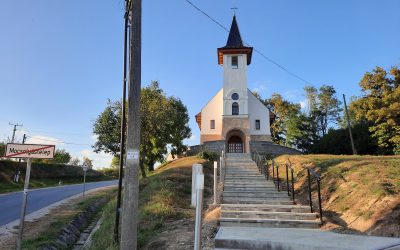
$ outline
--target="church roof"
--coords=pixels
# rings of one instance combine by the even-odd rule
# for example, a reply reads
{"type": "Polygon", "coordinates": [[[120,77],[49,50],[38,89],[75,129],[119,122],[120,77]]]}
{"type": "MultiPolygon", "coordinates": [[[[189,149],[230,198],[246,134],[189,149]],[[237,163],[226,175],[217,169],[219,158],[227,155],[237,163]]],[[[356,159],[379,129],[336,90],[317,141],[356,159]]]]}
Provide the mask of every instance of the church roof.
{"type": "Polygon", "coordinates": [[[241,37],[238,25],[236,20],[236,16],[234,14],[228,38],[226,45],[224,47],[218,48],[218,58],[219,64],[223,64],[223,54],[247,54],[247,64],[249,65],[251,62],[252,51],[253,49],[252,47],[248,47],[243,45],[243,41],[241,37]]]}
{"type": "Polygon", "coordinates": [[[222,48],[244,48],[240,33],[238,25],[237,26],[236,16],[233,16],[233,18],[229,34],[227,42],[225,47],[222,48]]]}

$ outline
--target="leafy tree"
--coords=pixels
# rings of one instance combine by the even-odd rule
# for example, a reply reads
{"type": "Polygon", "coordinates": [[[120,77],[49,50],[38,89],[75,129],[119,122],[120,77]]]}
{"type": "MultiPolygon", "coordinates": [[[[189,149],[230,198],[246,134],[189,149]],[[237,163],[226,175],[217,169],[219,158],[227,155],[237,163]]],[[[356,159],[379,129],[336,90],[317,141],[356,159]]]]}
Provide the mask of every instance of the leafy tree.
{"type": "Polygon", "coordinates": [[[54,159],[50,162],[65,164],[69,163],[71,159],[71,155],[64,149],[57,149],[54,154],[54,159]]]}
{"type": "Polygon", "coordinates": [[[314,118],[316,123],[318,127],[318,131],[317,131],[320,136],[324,136],[327,132],[330,123],[336,123],[340,121],[340,115],[342,110],[340,107],[341,103],[336,96],[336,92],[333,86],[323,85],[318,90],[312,86],[307,86],[304,88],[308,102],[309,106],[309,116],[314,118]]]}
{"type": "Polygon", "coordinates": [[[273,141],[279,144],[286,145],[286,136],[287,124],[290,118],[294,117],[299,114],[301,108],[299,104],[295,104],[283,99],[283,98],[280,94],[274,93],[270,98],[265,100],[264,103],[276,116],[275,121],[271,125],[271,136],[273,141]]]}
{"type": "MultiPolygon", "coordinates": [[[[141,122],[140,164],[142,176],[146,176],[146,168],[151,171],[154,169],[154,164],[159,161],[163,161],[167,152],[167,145],[170,145],[172,155],[181,154],[186,148],[182,141],[192,135],[188,124],[189,118],[187,109],[180,99],[172,97],[167,97],[160,87],[158,82],[154,81],[147,87],[141,89],[141,104],[140,108],[141,122]]],[[[99,116],[95,122],[94,127],[94,133],[98,136],[98,140],[93,147],[96,152],[104,151],[111,153],[115,156],[119,154],[120,136],[121,105],[120,102],[109,102],[107,107],[99,116]]]]}
{"type": "Polygon", "coordinates": [[[319,141],[319,137],[316,130],[318,130],[317,125],[315,122],[315,117],[309,116],[304,113],[300,113],[299,115],[295,115],[291,116],[287,123],[287,133],[286,137],[288,145],[294,146],[299,150],[303,152],[310,152],[312,145],[319,141]]]}
{"type": "MultiPolygon", "coordinates": [[[[312,146],[311,151],[312,153],[333,154],[352,154],[352,150],[349,135],[348,128],[340,128],[338,129],[329,129],[328,133],[312,146]]],[[[352,134],[354,139],[354,143],[357,150],[358,154],[376,154],[378,148],[377,145],[377,140],[370,135],[369,128],[370,124],[367,122],[360,122],[352,126],[352,134]]]]}
{"type": "Polygon", "coordinates": [[[4,156],[5,155],[6,145],[5,143],[1,142],[0,143],[0,157],[4,156]]]}
{"type": "Polygon", "coordinates": [[[386,70],[380,67],[376,67],[372,72],[366,72],[359,84],[364,95],[350,104],[350,109],[355,113],[356,119],[360,121],[365,120],[370,121],[372,124],[369,129],[373,137],[377,139],[381,153],[390,154],[400,154],[400,68],[396,67],[392,67],[388,73],[386,70]]]}
{"type": "Polygon", "coordinates": [[[112,159],[110,166],[112,168],[119,168],[119,164],[120,164],[119,158],[118,156],[114,156],[112,159]]]}
{"type": "Polygon", "coordinates": [[[89,158],[84,156],[83,159],[83,164],[87,163],[86,164],[90,170],[91,168],[92,170],[93,164],[93,160],[89,159],[89,158]]]}
{"type": "Polygon", "coordinates": [[[75,166],[79,166],[80,165],[80,161],[78,157],[74,157],[76,158],[72,158],[69,162],[68,164],[71,165],[75,166]]]}

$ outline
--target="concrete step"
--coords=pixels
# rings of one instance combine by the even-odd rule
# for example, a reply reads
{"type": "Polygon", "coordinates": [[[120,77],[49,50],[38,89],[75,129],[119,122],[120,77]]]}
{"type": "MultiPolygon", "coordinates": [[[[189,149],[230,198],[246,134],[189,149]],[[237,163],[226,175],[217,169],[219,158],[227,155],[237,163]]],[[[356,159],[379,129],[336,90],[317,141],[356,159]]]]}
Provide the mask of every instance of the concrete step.
{"type": "Polygon", "coordinates": [[[284,198],[290,197],[286,194],[288,193],[270,192],[261,192],[247,193],[249,192],[241,193],[236,192],[234,193],[230,192],[224,193],[226,192],[223,192],[222,197],[227,198],[229,197],[234,198],[264,198],[266,199],[271,198],[275,198],[279,197],[284,198]]]}
{"type": "Polygon", "coordinates": [[[310,212],[310,207],[308,206],[297,205],[289,204],[291,205],[271,204],[221,204],[221,209],[223,210],[238,211],[260,211],[281,212],[288,212],[301,213],[305,213],[310,212]]]}
{"type": "Polygon", "coordinates": [[[269,219],[247,218],[227,218],[221,217],[220,222],[220,226],[224,227],[227,226],[235,227],[233,226],[246,227],[268,227],[289,228],[319,228],[320,224],[320,220],[299,220],[269,219]]]}
{"type": "Polygon", "coordinates": [[[339,234],[327,231],[323,231],[314,229],[284,228],[230,227],[220,227],[215,238],[215,249],[252,249],[257,250],[264,249],[268,250],[272,249],[289,250],[323,250],[327,249],[332,250],[353,250],[400,249],[400,238],[377,237],[345,234],[339,234]]]}
{"type": "Polygon", "coordinates": [[[276,187],[272,184],[264,183],[257,183],[247,184],[242,182],[238,183],[232,182],[230,183],[225,183],[224,187],[225,189],[228,188],[274,188],[276,187]]]}
{"type": "Polygon", "coordinates": [[[264,187],[262,188],[228,188],[230,189],[225,188],[223,192],[226,193],[262,193],[269,192],[269,193],[273,192],[277,192],[276,188],[274,187],[264,187]]]}
{"type": "Polygon", "coordinates": [[[279,205],[290,205],[294,203],[288,198],[287,199],[279,197],[270,197],[267,199],[263,198],[263,199],[240,198],[238,198],[224,197],[222,200],[223,203],[236,204],[260,204],[279,205]]]}
{"type": "Polygon", "coordinates": [[[221,218],[238,218],[243,219],[247,218],[268,219],[273,219],[294,220],[314,220],[318,219],[316,213],[312,213],[306,212],[307,213],[285,212],[281,212],[259,211],[243,211],[225,210],[221,210],[221,218]]]}

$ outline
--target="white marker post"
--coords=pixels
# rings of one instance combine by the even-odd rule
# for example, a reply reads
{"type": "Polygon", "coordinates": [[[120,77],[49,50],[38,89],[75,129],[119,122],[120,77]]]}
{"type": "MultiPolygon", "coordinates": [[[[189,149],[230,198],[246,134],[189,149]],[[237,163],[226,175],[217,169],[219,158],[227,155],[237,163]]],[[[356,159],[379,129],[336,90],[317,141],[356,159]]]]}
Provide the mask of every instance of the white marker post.
{"type": "Polygon", "coordinates": [[[200,250],[201,248],[201,239],[202,219],[203,198],[204,180],[204,174],[201,173],[196,176],[196,207],[195,228],[195,235],[194,250],[200,250]]]}
{"type": "Polygon", "coordinates": [[[83,192],[83,198],[85,197],[86,181],[86,174],[89,168],[89,167],[85,161],[82,166],[82,168],[84,172],[84,177],[83,192]]]}
{"type": "Polygon", "coordinates": [[[192,188],[191,205],[192,207],[196,207],[196,176],[203,173],[203,166],[200,164],[193,164],[192,169],[192,188]]]}
{"type": "Polygon", "coordinates": [[[216,161],[214,161],[214,200],[213,204],[216,205],[217,203],[217,174],[218,162],[216,161]]]}
{"type": "Polygon", "coordinates": [[[220,168],[219,172],[220,178],[219,177],[221,183],[222,181],[222,172],[223,162],[223,158],[221,155],[220,160],[220,168]]]}
{"type": "Polygon", "coordinates": [[[30,175],[32,159],[53,159],[54,157],[55,145],[48,145],[26,144],[19,144],[9,143],[6,147],[6,152],[4,158],[27,158],[27,165],[24,184],[23,197],[21,212],[20,223],[18,231],[17,246],[16,245],[17,250],[21,250],[22,244],[22,239],[24,223],[24,219],[26,214],[27,203],[30,175]]]}

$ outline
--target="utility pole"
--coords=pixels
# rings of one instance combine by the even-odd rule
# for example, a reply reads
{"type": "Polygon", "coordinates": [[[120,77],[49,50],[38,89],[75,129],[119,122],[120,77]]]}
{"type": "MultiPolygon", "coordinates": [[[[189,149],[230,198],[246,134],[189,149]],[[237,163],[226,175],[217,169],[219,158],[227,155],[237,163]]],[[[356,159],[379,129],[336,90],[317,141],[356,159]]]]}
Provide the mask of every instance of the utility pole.
{"type": "Polygon", "coordinates": [[[9,122],[9,125],[14,126],[13,131],[12,140],[11,138],[11,143],[13,143],[15,138],[15,133],[17,129],[17,126],[21,127],[24,125],[22,124],[17,124],[19,123],[13,124],[9,122]]]}
{"type": "Polygon", "coordinates": [[[121,239],[120,250],[137,250],[138,216],[139,177],[139,167],[140,153],[139,149],[140,141],[140,104],[141,82],[141,24],[142,4],[142,0],[132,0],[130,8],[131,21],[130,38],[130,66],[129,77],[128,102],[127,140],[126,165],[124,179],[124,197],[122,214],[121,239]]]}
{"type": "Polygon", "coordinates": [[[121,196],[122,190],[123,172],[125,149],[125,128],[126,118],[125,114],[126,106],[126,93],[127,71],[127,47],[129,14],[130,4],[130,0],[125,0],[125,11],[124,20],[125,18],[124,27],[124,38],[123,61],[123,80],[122,103],[122,107],[121,130],[120,148],[119,165],[119,177],[118,188],[117,201],[115,221],[114,238],[115,242],[118,242],[119,238],[119,229],[121,206],[121,196]]]}
{"type": "MultiPolygon", "coordinates": [[[[17,169],[14,177],[14,181],[17,183],[19,182],[20,172],[20,167],[21,159],[19,159],[18,162],[17,169]]],[[[23,137],[22,144],[24,144],[26,140],[26,134],[24,134],[23,137]]]]}
{"type": "Polygon", "coordinates": [[[353,154],[354,155],[358,154],[357,153],[354,143],[352,134],[351,129],[351,127],[349,115],[346,102],[345,95],[344,93],[343,96],[343,97],[345,109],[347,119],[349,134],[352,148],[353,154]]]}

